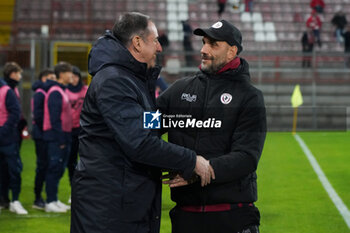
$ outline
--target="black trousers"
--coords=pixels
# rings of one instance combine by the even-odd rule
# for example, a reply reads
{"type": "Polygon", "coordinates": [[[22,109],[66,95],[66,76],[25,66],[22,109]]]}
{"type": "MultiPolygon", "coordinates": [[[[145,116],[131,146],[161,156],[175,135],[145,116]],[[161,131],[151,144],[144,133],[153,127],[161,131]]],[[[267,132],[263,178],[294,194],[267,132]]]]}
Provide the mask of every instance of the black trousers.
{"type": "Polygon", "coordinates": [[[258,210],[255,206],[248,207],[244,207],[233,209],[229,211],[215,212],[187,212],[182,210],[176,206],[170,212],[170,216],[172,224],[172,233],[259,233],[260,214],[258,210]]]}
{"type": "Polygon", "coordinates": [[[48,164],[48,163],[47,142],[43,140],[39,139],[35,139],[35,149],[37,158],[36,161],[36,172],[34,186],[35,200],[38,200],[42,198],[41,194],[45,180],[48,164]]]}
{"type": "Polygon", "coordinates": [[[78,155],[79,146],[79,142],[78,135],[73,135],[72,138],[71,148],[69,157],[67,167],[68,167],[68,171],[70,184],[72,184],[72,181],[75,169],[77,165],[78,155]]]}

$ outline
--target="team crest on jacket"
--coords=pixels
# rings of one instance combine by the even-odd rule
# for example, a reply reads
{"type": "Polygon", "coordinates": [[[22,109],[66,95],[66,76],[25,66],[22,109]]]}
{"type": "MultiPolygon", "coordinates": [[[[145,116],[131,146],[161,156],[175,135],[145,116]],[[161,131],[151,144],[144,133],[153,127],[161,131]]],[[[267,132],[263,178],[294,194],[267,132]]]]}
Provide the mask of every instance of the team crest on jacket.
{"type": "Polygon", "coordinates": [[[232,99],[232,95],[228,93],[223,93],[220,98],[221,102],[224,104],[228,104],[230,103],[232,99]]]}

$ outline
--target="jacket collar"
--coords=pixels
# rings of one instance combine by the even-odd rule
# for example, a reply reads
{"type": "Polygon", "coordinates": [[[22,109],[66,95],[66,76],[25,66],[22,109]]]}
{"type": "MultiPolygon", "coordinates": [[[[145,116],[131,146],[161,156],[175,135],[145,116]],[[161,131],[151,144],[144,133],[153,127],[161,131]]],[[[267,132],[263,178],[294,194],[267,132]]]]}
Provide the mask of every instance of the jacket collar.
{"type": "Polygon", "coordinates": [[[89,73],[94,76],[97,72],[107,66],[112,66],[114,65],[122,67],[128,70],[140,79],[144,80],[157,78],[160,72],[160,67],[158,66],[151,69],[147,69],[147,64],[140,62],[135,59],[124,45],[108,30],[103,37],[99,38],[93,47],[89,55],[89,73]]]}
{"type": "Polygon", "coordinates": [[[204,78],[217,79],[225,79],[233,81],[250,81],[249,66],[249,65],[245,60],[245,59],[237,57],[238,61],[234,59],[229,63],[224,66],[220,71],[215,74],[210,74],[200,70],[200,77],[204,78]]]}

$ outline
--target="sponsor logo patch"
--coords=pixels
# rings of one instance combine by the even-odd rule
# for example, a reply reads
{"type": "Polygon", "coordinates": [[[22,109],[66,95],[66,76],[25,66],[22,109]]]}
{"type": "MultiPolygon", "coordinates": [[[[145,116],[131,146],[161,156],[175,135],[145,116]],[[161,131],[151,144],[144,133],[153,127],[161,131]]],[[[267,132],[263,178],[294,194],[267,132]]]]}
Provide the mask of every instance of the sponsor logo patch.
{"type": "Polygon", "coordinates": [[[181,98],[181,100],[185,100],[189,102],[195,102],[197,99],[197,95],[192,94],[194,95],[192,95],[187,93],[182,93],[181,98]]]}

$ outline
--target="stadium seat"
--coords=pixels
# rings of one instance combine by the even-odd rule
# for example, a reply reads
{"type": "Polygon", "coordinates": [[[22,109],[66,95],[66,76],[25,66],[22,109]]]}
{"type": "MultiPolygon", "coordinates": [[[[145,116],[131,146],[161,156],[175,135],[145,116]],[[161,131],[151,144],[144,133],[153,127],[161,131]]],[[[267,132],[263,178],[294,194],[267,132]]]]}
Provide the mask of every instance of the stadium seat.
{"type": "Polygon", "coordinates": [[[168,35],[169,40],[172,41],[176,41],[180,40],[180,38],[177,32],[170,31],[168,35]]]}
{"type": "Polygon", "coordinates": [[[262,22],[262,17],[261,13],[257,12],[254,12],[252,15],[251,21],[252,20],[254,22],[262,22]]]}
{"type": "Polygon", "coordinates": [[[247,12],[243,12],[241,15],[241,21],[244,22],[251,22],[252,21],[251,14],[247,12]]]}
{"type": "Polygon", "coordinates": [[[255,22],[253,25],[253,30],[256,32],[260,31],[264,31],[264,24],[261,22],[255,22]]]}
{"type": "Polygon", "coordinates": [[[273,22],[266,22],[265,21],[264,26],[265,31],[275,32],[275,27],[273,22]]]}
{"type": "Polygon", "coordinates": [[[178,11],[179,11],[182,12],[180,11],[184,12],[188,12],[188,4],[184,2],[183,3],[179,3],[178,6],[178,11]]]}
{"type": "Polygon", "coordinates": [[[177,13],[175,12],[168,12],[167,15],[167,20],[170,21],[177,21],[178,20],[177,13]]]}
{"type": "Polygon", "coordinates": [[[255,32],[254,38],[256,40],[254,41],[261,42],[265,41],[265,33],[263,32],[255,32]]]}
{"type": "Polygon", "coordinates": [[[165,68],[166,68],[168,73],[171,74],[179,74],[181,66],[180,60],[177,58],[171,58],[167,59],[165,68]]]}
{"type": "Polygon", "coordinates": [[[167,7],[167,12],[174,12],[178,10],[177,5],[176,3],[169,3],[168,1],[167,5],[166,9],[167,7]]]}
{"type": "Polygon", "coordinates": [[[168,24],[168,30],[171,31],[178,31],[182,30],[182,26],[179,21],[169,21],[168,24]]]}
{"type": "Polygon", "coordinates": [[[266,41],[270,41],[273,42],[277,41],[277,38],[275,32],[267,32],[265,38],[266,41]]]}
{"type": "Polygon", "coordinates": [[[272,18],[271,13],[263,13],[263,21],[272,21],[272,18]]]}

